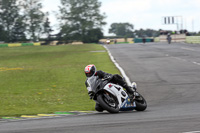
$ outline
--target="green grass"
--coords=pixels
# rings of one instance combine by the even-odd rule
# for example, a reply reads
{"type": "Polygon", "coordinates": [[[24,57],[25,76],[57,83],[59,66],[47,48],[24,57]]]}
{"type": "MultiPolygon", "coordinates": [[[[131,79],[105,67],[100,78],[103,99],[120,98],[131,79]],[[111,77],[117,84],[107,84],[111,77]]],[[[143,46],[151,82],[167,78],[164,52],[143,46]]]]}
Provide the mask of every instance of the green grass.
{"type": "Polygon", "coordinates": [[[85,44],[83,45],[76,45],[54,46],[42,46],[36,47],[32,46],[24,47],[0,48],[0,116],[19,116],[25,114],[52,113],[56,111],[65,111],[94,110],[94,106],[95,102],[89,99],[85,85],[85,78],[84,69],[86,65],[91,64],[95,64],[98,70],[102,70],[111,73],[120,73],[111,61],[107,53],[108,52],[91,52],[89,51],[105,50],[101,45],[89,44],[85,44]]]}

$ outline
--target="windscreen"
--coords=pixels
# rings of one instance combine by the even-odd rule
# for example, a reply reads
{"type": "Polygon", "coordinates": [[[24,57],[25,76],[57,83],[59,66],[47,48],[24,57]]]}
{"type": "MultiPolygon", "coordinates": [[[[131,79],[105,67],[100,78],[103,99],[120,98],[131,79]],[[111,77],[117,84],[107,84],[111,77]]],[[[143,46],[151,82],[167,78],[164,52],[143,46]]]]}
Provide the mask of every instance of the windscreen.
{"type": "Polygon", "coordinates": [[[90,90],[88,91],[91,91],[96,92],[97,88],[100,84],[102,82],[101,78],[100,80],[97,76],[93,76],[89,78],[88,77],[87,82],[88,86],[90,90]]]}

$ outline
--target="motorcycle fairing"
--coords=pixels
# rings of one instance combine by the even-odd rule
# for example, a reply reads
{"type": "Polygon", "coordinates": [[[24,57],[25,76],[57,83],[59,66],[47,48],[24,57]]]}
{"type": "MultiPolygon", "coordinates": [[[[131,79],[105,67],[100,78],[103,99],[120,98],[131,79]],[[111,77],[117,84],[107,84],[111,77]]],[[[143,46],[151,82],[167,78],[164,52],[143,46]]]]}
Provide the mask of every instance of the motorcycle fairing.
{"type": "Polygon", "coordinates": [[[118,106],[120,108],[122,103],[122,99],[126,99],[128,97],[127,93],[124,97],[122,94],[122,92],[124,92],[123,88],[120,86],[112,83],[108,83],[103,89],[109,92],[115,96],[117,97],[115,98],[117,98],[119,103],[118,106]]]}
{"type": "Polygon", "coordinates": [[[134,101],[131,105],[130,100],[127,94],[123,89],[121,86],[111,83],[110,83],[108,84],[104,87],[105,90],[116,96],[117,96],[117,97],[119,104],[120,111],[126,111],[133,110],[136,106],[135,102],[134,101]]]}
{"type": "Polygon", "coordinates": [[[136,103],[134,101],[132,105],[130,102],[130,100],[128,97],[122,104],[120,108],[120,111],[128,111],[132,110],[136,107],[136,103]]]}

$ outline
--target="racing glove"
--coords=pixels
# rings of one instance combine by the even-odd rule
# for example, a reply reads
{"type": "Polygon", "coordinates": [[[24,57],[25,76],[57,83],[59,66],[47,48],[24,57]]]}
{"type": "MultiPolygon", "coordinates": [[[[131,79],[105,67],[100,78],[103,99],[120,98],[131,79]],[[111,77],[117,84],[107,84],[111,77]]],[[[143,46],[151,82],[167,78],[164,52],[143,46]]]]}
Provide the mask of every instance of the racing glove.
{"type": "Polygon", "coordinates": [[[88,94],[90,97],[90,99],[93,99],[94,97],[94,93],[91,91],[89,91],[88,94]]]}

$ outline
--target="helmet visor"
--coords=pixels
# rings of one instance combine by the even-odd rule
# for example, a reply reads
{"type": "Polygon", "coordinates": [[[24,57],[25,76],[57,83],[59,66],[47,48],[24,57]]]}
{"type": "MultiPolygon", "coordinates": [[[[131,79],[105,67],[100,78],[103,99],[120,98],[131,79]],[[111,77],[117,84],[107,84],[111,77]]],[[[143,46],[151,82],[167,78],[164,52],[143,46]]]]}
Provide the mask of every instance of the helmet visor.
{"type": "Polygon", "coordinates": [[[88,77],[91,77],[93,74],[91,71],[90,73],[86,73],[87,78],[88,77]]]}

